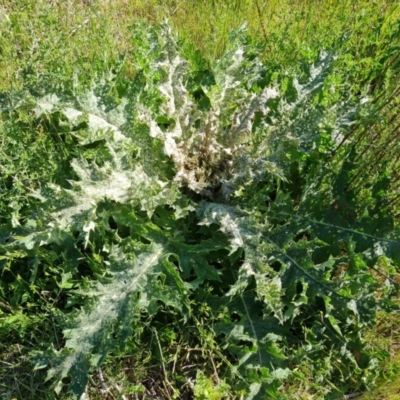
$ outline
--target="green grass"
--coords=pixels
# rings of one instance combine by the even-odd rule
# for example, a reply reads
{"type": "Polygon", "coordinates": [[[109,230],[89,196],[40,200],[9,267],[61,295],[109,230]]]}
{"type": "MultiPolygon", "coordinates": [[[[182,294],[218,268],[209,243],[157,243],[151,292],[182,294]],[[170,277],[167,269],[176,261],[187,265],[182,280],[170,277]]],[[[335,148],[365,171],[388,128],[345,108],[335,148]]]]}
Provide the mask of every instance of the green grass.
{"type": "MultiPolygon", "coordinates": [[[[267,45],[262,55],[280,65],[289,65],[305,55],[312,59],[319,49],[337,44],[348,32],[352,35],[348,46],[353,51],[355,60],[366,57],[368,53],[373,58],[374,46],[380,46],[381,35],[380,28],[390,29],[390,21],[397,22],[399,8],[387,1],[342,1],[316,2],[290,1],[234,0],[229,3],[217,0],[201,1],[191,0],[183,3],[175,0],[158,1],[152,0],[146,2],[130,0],[122,1],[76,1],[72,2],[23,0],[17,3],[2,0],[0,22],[3,26],[0,45],[1,53],[1,81],[4,88],[18,87],[31,76],[36,80],[38,74],[45,73],[59,74],[59,78],[64,78],[79,70],[82,79],[89,79],[113,65],[124,54],[126,67],[134,56],[134,44],[131,40],[131,28],[134,22],[142,19],[158,25],[165,17],[175,27],[180,39],[200,50],[207,59],[214,60],[222,55],[230,30],[247,21],[250,34],[255,38],[265,40],[267,45]]],[[[357,66],[365,75],[365,67],[370,58],[357,66]]]]}
{"type": "MultiPolygon", "coordinates": [[[[338,53],[336,67],[339,75],[345,70],[349,80],[338,85],[349,85],[353,97],[366,91],[374,100],[374,112],[361,119],[347,140],[357,141],[361,156],[351,187],[360,192],[385,174],[391,182],[390,192],[382,194],[383,204],[400,217],[400,180],[399,115],[400,91],[396,91],[400,74],[400,8],[394,0],[333,1],[199,0],[178,1],[172,0],[59,1],[31,0],[11,1],[1,0],[0,5],[0,102],[7,105],[20,101],[26,91],[37,94],[59,89],[76,93],[83,90],[106,73],[115,73],[115,86],[110,88],[110,97],[123,91],[124,86],[135,74],[135,44],[132,38],[132,28],[141,19],[156,25],[167,17],[191,59],[198,59],[198,68],[205,68],[223,53],[231,30],[247,21],[251,37],[261,42],[260,56],[274,68],[285,68],[290,72],[313,60],[321,48],[335,48],[338,53]],[[15,92],[14,98],[4,94],[10,91],[15,92]]],[[[224,381],[215,375],[215,365],[226,363],[207,333],[208,310],[202,310],[197,321],[205,325],[202,338],[179,333],[180,321],[168,321],[176,327],[161,326],[156,333],[145,327],[129,344],[125,353],[114,355],[102,369],[103,379],[99,372],[94,374],[89,390],[90,399],[146,398],[182,398],[191,391],[190,382],[182,382],[182,372],[190,368],[195,379],[198,368],[206,372],[203,382],[204,388],[197,388],[198,398],[204,398],[204,390],[214,391],[217,399],[220,386],[224,388],[224,381]],[[184,387],[180,396],[171,387],[184,387]],[[146,346],[138,349],[138,339],[146,346]]],[[[49,182],[72,178],[66,175],[66,166],[76,156],[74,138],[50,121],[44,126],[34,126],[35,118],[21,107],[18,111],[18,125],[10,125],[6,115],[0,122],[0,219],[2,223],[23,217],[32,199],[29,194],[49,182]]],[[[57,298],[47,298],[43,287],[40,294],[41,301],[30,304],[29,297],[36,289],[20,279],[19,284],[27,289],[28,305],[26,309],[18,308],[19,298],[5,302],[0,293],[0,399],[57,399],[44,380],[45,372],[33,370],[33,364],[26,356],[34,349],[38,350],[63,339],[53,323],[52,302],[63,302],[63,291],[59,290],[57,298]]],[[[385,364],[384,351],[390,355],[386,376],[392,377],[400,360],[394,355],[399,337],[400,314],[383,315],[371,336],[371,345],[385,364]]],[[[312,399],[316,383],[302,379],[308,375],[306,371],[299,371],[299,379],[284,390],[295,398],[312,399]]],[[[6,281],[14,273],[3,264],[0,279],[6,281]]],[[[380,392],[373,392],[362,399],[382,398],[380,392]]],[[[390,387],[396,396],[399,385],[398,381],[390,387]]]]}
{"type": "Polygon", "coordinates": [[[385,372],[388,379],[382,379],[377,389],[366,393],[359,397],[360,400],[394,400],[399,397],[400,389],[400,377],[398,377],[400,365],[399,347],[400,339],[400,317],[398,312],[388,316],[384,314],[378,316],[378,322],[376,327],[369,338],[371,346],[375,346],[380,348],[389,355],[385,359],[386,361],[385,372]]]}

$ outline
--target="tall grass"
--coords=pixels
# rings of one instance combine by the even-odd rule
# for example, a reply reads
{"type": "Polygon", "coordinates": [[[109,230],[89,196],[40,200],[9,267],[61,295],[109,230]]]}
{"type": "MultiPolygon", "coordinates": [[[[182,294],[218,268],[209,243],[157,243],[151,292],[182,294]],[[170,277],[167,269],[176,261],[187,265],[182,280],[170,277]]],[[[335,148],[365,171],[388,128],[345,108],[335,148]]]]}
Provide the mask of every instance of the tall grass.
{"type": "Polygon", "coordinates": [[[380,1],[318,1],[308,2],[297,0],[292,1],[240,0],[231,1],[213,0],[202,1],[152,0],[147,1],[129,0],[107,1],[102,0],[72,1],[42,1],[23,0],[18,2],[3,0],[1,4],[0,19],[2,25],[1,42],[1,81],[4,88],[21,84],[27,74],[54,72],[70,74],[78,68],[85,77],[106,68],[123,54],[130,59],[134,46],[130,34],[132,25],[140,19],[156,24],[167,17],[181,39],[199,49],[210,60],[216,59],[223,52],[230,30],[247,21],[251,35],[255,38],[266,41],[263,57],[280,65],[290,65],[302,56],[313,58],[319,49],[332,47],[342,41],[345,35],[353,35],[345,46],[355,54],[355,60],[364,57],[381,26],[398,19],[393,9],[396,2],[380,1]]]}

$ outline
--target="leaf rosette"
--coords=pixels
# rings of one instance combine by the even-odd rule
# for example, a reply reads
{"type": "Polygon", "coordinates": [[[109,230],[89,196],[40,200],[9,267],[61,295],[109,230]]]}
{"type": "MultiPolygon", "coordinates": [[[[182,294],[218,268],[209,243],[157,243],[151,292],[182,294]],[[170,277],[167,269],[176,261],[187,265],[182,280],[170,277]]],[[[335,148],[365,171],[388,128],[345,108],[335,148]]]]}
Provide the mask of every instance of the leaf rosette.
{"type": "MultiPolygon", "coordinates": [[[[211,325],[215,341],[230,361],[220,368],[230,380],[231,388],[249,399],[280,398],[279,389],[300,364],[332,362],[318,379],[328,382],[353,371],[361,379],[375,377],[368,354],[362,350],[362,334],[373,322],[375,313],[386,300],[375,297],[378,284],[370,269],[382,258],[399,264],[399,237],[381,238],[379,228],[371,232],[365,222],[369,216],[341,212],[340,219],[347,226],[338,226],[329,206],[339,198],[350,202],[351,193],[344,193],[347,163],[328,164],[326,156],[338,133],[345,131],[355,120],[362,105],[343,98],[330,102],[326,85],[335,58],[324,51],[300,80],[284,71],[270,71],[252,52],[244,26],[232,34],[225,55],[195,79],[189,61],[184,59],[167,23],[159,28],[139,27],[135,32],[137,74],[126,90],[126,96],[111,102],[105,94],[112,78],[95,83],[90,90],[70,96],[52,93],[28,102],[37,118],[54,121],[74,137],[81,154],[70,162],[70,181],[50,184],[33,195],[39,200],[33,217],[10,243],[1,247],[6,257],[39,257],[47,248],[60,253],[60,284],[72,299],[60,317],[65,340],[63,348],[42,353],[37,368],[50,366],[48,378],[53,380],[56,391],[61,392],[66,377],[70,377],[72,392],[78,397],[85,391],[89,373],[103,363],[108,354],[123,347],[145,314],[149,321],[156,316],[161,304],[180,313],[185,322],[192,318],[194,304],[207,303],[215,316],[211,325]],[[96,148],[100,158],[88,160],[88,148],[96,148]],[[344,360],[334,366],[334,359],[344,360]]],[[[393,288],[391,277],[387,277],[387,295],[393,288]]]]}

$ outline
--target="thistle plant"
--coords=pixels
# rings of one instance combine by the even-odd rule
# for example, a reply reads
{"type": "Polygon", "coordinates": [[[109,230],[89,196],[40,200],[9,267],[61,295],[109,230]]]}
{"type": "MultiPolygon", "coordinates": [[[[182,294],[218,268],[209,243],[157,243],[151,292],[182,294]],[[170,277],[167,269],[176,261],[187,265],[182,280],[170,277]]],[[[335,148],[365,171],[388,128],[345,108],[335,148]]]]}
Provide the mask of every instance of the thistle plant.
{"type": "Polygon", "coordinates": [[[71,391],[79,397],[85,390],[90,372],[100,367],[110,353],[122,348],[146,317],[151,323],[162,305],[178,313],[185,322],[190,321],[198,304],[207,304],[213,315],[209,322],[216,344],[225,358],[219,370],[235,395],[248,399],[281,398],[280,388],[305,364],[312,378],[322,383],[333,382],[329,391],[336,395],[344,392],[352,380],[372,384],[378,375],[376,361],[363,349],[363,334],[373,323],[376,311],[386,306],[394,285],[389,272],[385,271],[384,285],[370,272],[381,262],[399,265],[400,246],[395,233],[371,223],[379,211],[365,207],[362,213],[351,211],[357,195],[344,189],[352,163],[337,156],[332,164],[326,161],[338,135],[346,133],[364,105],[343,96],[330,97],[329,79],[335,57],[325,50],[300,79],[287,71],[272,71],[260,61],[244,27],[232,33],[225,55],[206,71],[196,71],[192,60],[184,59],[167,23],[158,28],[139,26],[135,31],[136,75],[122,97],[112,98],[106,94],[112,85],[112,75],[92,84],[90,91],[73,93],[50,92],[42,98],[28,96],[14,107],[28,107],[39,121],[48,120],[74,137],[78,156],[71,161],[69,181],[49,183],[33,194],[37,201],[26,220],[7,228],[12,241],[2,244],[2,257],[14,267],[35,259],[40,270],[45,252],[56,252],[57,283],[75,303],[56,311],[65,344],[36,353],[37,368],[48,368],[48,377],[59,394],[69,376],[71,391]],[[88,148],[96,152],[96,157],[88,158],[88,148]]]}

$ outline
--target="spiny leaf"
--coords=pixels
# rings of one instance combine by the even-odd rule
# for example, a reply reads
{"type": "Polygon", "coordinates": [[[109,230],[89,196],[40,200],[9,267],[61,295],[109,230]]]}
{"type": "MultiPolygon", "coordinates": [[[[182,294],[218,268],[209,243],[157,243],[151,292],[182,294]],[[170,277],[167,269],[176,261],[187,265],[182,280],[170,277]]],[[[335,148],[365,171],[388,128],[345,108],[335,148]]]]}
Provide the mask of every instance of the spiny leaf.
{"type": "Polygon", "coordinates": [[[57,392],[62,388],[62,379],[67,376],[71,377],[74,383],[72,388],[77,397],[83,392],[87,382],[89,368],[98,367],[109,353],[117,346],[122,346],[132,333],[132,323],[143,310],[151,314],[152,310],[156,310],[155,304],[160,300],[173,307],[186,312],[182,307],[184,299],[188,297],[189,289],[180,279],[171,263],[166,258],[168,253],[167,245],[160,243],[152,243],[147,249],[136,256],[134,252],[129,252],[129,243],[122,248],[114,246],[110,251],[107,264],[107,274],[112,277],[95,283],[89,289],[82,292],[88,300],[82,311],[69,318],[64,331],[66,342],[65,347],[59,352],[55,354],[52,361],[53,367],[49,370],[48,379],[56,377],[55,386],[57,392]],[[172,276],[180,297],[171,296],[170,288],[164,286],[157,278],[163,270],[172,276]],[[114,334],[117,339],[111,339],[114,334]]]}

